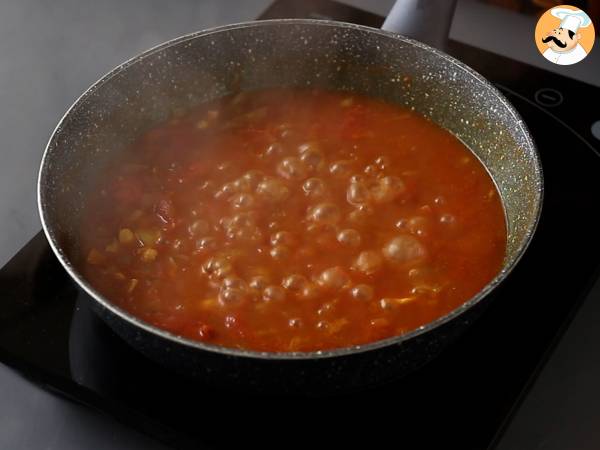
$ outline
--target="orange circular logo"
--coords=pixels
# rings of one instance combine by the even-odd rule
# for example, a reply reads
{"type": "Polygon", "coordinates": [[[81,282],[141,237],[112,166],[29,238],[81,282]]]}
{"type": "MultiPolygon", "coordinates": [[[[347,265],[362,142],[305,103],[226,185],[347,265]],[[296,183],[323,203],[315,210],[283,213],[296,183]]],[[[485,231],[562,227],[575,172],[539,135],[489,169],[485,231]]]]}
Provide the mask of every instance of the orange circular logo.
{"type": "Polygon", "coordinates": [[[589,16],[582,10],[576,7],[568,5],[561,5],[550,9],[541,16],[536,26],[535,33],[535,43],[542,56],[552,63],[560,65],[569,65],[577,63],[584,59],[591,52],[595,38],[595,32],[593,24],[589,16]]]}

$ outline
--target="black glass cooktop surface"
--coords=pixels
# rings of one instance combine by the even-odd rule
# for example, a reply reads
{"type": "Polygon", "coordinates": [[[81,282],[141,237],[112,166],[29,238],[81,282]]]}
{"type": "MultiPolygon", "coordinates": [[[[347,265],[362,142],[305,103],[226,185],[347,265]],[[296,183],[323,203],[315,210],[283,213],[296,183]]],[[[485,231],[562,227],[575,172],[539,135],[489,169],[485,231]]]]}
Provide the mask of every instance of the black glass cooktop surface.
{"type": "MultiPolygon", "coordinates": [[[[595,179],[600,170],[599,144],[588,130],[594,118],[576,104],[578,98],[600,97],[600,89],[527,66],[453,41],[448,51],[494,81],[520,112],[532,133],[541,154],[546,188],[542,218],[533,242],[519,265],[498,290],[486,313],[462,336],[436,359],[411,375],[395,382],[358,392],[334,394],[324,397],[262,395],[218,389],[179,377],[143,357],[118,338],[89,310],[89,299],[64,272],[40,231],[0,272],[0,361],[16,368],[40,385],[104,412],[173,446],[203,448],[265,448],[365,446],[371,448],[392,442],[412,448],[448,448],[475,449],[492,448],[531,383],[598,274],[600,239],[600,219],[589,211],[600,196],[600,184],[595,179]]],[[[383,18],[335,3],[322,1],[277,1],[262,17],[299,17],[332,18],[379,27],[383,18]]]]}

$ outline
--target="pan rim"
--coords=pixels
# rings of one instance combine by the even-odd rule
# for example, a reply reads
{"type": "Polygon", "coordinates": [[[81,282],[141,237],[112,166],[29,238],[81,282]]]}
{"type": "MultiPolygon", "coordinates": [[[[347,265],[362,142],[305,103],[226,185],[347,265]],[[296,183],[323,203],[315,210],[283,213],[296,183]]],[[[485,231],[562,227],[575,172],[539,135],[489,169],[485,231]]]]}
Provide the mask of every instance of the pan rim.
{"type": "Polygon", "coordinates": [[[521,116],[501,92],[480,74],[465,64],[437,49],[399,34],[361,25],[329,20],[305,19],[273,19],[271,20],[250,21],[215,27],[187,34],[159,44],[125,61],[111,70],[83,92],[66,111],[54,129],[43,153],[37,179],[37,206],[43,229],[47,240],[54,253],[66,271],[90,297],[102,307],[126,322],[151,334],[176,344],[202,351],[233,357],[266,360],[308,360],[332,358],[353,355],[402,344],[437,328],[458,317],[488,296],[514,269],[528,248],[538,226],[542,211],[544,195],[544,178],[540,156],[532,138],[521,116]],[[46,204],[43,186],[48,172],[47,166],[52,148],[64,125],[74,111],[83,104],[85,100],[102,86],[127,68],[162,50],[194,39],[232,30],[273,25],[304,25],[333,27],[343,29],[355,29],[388,37],[430,52],[452,64],[489,90],[505,107],[519,125],[519,130],[528,152],[531,153],[539,180],[536,190],[537,196],[535,216],[514,256],[502,266],[502,270],[475,295],[447,314],[404,334],[363,344],[308,352],[271,352],[232,348],[210,344],[185,338],[152,325],[136,317],[114,304],[93,288],[74,266],[63,251],[46,214],[46,204]]]}

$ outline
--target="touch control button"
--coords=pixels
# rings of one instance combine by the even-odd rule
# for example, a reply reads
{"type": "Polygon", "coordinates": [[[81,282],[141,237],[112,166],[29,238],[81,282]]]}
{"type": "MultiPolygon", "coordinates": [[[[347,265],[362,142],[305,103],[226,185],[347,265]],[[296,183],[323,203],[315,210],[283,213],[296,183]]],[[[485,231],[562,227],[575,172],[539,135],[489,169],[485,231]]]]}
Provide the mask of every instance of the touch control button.
{"type": "Polygon", "coordinates": [[[554,89],[550,88],[543,88],[538,90],[535,94],[535,101],[539,104],[546,107],[554,107],[559,106],[563,102],[563,98],[562,94],[558,91],[554,89]]]}

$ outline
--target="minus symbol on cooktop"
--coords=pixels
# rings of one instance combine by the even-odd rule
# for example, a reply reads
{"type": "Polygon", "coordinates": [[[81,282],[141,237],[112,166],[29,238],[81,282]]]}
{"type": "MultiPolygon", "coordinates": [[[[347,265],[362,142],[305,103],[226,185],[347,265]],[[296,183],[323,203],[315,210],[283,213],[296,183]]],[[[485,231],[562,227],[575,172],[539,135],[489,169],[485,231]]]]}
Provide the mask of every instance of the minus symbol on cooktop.
{"type": "Polygon", "coordinates": [[[554,107],[559,105],[563,102],[563,98],[562,94],[558,90],[550,88],[543,88],[538,90],[535,94],[535,101],[539,104],[543,106],[550,107],[554,107]]]}

